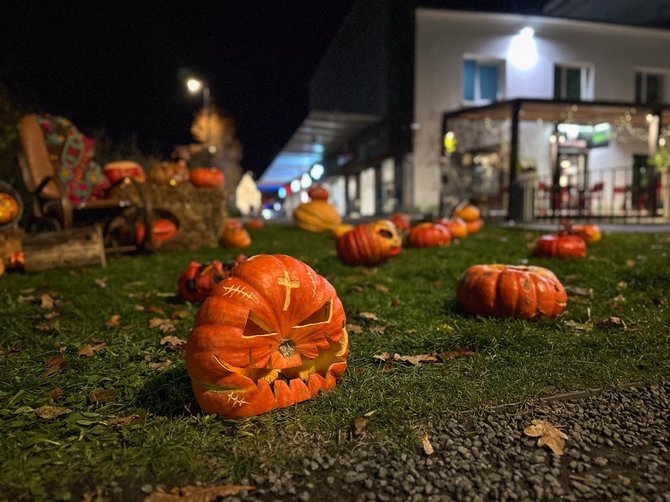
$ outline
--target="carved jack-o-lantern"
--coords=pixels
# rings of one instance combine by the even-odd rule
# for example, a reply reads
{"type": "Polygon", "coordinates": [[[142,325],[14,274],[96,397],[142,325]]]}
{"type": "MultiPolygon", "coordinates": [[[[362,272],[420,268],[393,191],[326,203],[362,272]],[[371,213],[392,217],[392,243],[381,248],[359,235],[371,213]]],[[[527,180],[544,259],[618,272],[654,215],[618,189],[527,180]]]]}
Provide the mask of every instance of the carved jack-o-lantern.
{"type": "Polygon", "coordinates": [[[303,262],[284,255],[257,255],[233,268],[229,276],[217,285],[203,303],[196,317],[195,324],[186,346],[186,362],[195,395],[200,406],[205,412],[233,418],[247,417],[294,404],[316,396],[320,391],[332,389],[345,370],[348,350],[348,336],[345,328],[346,320],[342,305],[332,285],[303,262]]]}
{"type": "Polygon", "coordinates": [[[394,224],[389,220],[380,220],[375,222],[358,226],[338,237],[336,245],[337,253],[343,263],[350,265],[374,265],[382,262],[388,258],[397,255],[401,250],[402,243],[394,224]]]}
{"type": "Polygon", "coordinates": [[[181,298],[194,303],[202,301],[207,297],[216,284],[218,284],[227,274],[221,262],[214,259],[211,263],[205,264],[201,264],[195,261],[191,261],[186,269],[178,279],[178,288],[181,298]]]}

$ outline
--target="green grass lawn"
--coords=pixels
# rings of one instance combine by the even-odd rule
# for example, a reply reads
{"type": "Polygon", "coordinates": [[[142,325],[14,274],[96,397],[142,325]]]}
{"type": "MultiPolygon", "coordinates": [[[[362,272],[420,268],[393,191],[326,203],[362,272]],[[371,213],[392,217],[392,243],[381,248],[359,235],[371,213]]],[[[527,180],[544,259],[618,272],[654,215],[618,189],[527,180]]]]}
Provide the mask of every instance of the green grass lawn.
{"type": "Polygon", "coordinates": [[[490,227],[451,247],[436,249],[406,249],[392,261],[373,269],[346,267],[337,260],[332,237],[287,227],[271,227],[253,232],[254,242],[246,254],[283,253],[304,260],[334,285],[344,305],[350,329],[349,367],[335,391],[294,407],[235,422],[198,413],[181,353],[159,343],[165,334],[149,325],[152,318],[171,319],[176,329],[169,334],[186,340],[198,307],[176,300],[176,279],[190,260],[232,259],[237,252],[218,249],[111,258],[106,269],[56,270],[32,275],[10,274],[0,279],[0,429],[2,437],[0,483],[3,496],[56,499],[75,497],[115,482],[137,498],[141,484],[214,484],[241,478],[272,466],[300,466],[294,460],[309,455],[314,441],[324,442],[329,449],[350,448],[357,441],[378,441],[399,449],[417,447],[422,430],[458,411],[583,389],[654,380],[670,374],[670,255],[669,235],[605,235],[601,242],[590,247],[587,260],[559,261],[528,258],[536,233],[490,227]],[[517,264],[526,261],[551,268],[571,291],[567,312],[554,321],[489,320],[466,315],[455,304],[456,278],[471,264],[498,262],[517,264]],[[385,352],[407,355],[449,351],[465,348],[474,354],[420,367],[376,361],[373,355],[385,352]],[[34,410],[45,405],[64,407],[72,411],[56,418],[39,418],[34,410]],[[372,410],[365,437],[353,435],[353,420],[372,410]],[[40,299],[45,292],[57,301],[52,309],[41,308],[40,299]],[[78,354],[88,343],[99,350],[88,356],[78,354]],[[377,321],[360,317],[361,312],[375,313],[377,321]],[[119,315],[117,326],[106,325],[113,315],[119,315]],[[612,316],[622,319],[626,326],[610,320],[612,316]]]}

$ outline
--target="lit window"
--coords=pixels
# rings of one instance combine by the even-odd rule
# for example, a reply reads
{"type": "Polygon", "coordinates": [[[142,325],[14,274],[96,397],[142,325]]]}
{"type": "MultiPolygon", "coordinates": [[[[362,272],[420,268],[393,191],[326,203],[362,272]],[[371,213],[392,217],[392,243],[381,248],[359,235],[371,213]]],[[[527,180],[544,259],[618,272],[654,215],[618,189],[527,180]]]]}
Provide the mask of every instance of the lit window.
{"type": "Polygon", "coordinates": [[[641,104],[659,104],[663,102],[663,97],[664,75],[657,73],[650,73],[639,71],[635,72],[635,102],[641,104]]]}
{"type": "Polygon", "coordinates": [[[464,101],[468,102],[483,103],[492,102],[501,99],[502,95],[502,70],[503,66],[501,61],[495,60],[473,59],[464,59],[462,81],[463,92],[462,96],[464,101]]]}
{"type": "Polygon", "coordinates": [[[592,99],[592,76],[593,72],[590,66],[586,65],[555,65],[554,70],[554,99],[581,101],[592,99]]]}

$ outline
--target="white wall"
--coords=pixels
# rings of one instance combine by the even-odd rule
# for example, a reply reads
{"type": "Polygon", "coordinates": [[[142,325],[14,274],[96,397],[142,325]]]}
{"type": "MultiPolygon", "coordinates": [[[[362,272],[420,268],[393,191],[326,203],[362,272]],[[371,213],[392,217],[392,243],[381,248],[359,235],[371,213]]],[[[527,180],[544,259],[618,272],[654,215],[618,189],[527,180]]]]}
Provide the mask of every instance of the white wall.
{"type": "MultiPolygon", "coordinates": [[[[465,54],[483,56],[505,60],[512,38],[525,26],[533,26],[539,58],[535,66],[528,70],[518,70],[506,61],[504,70],[505,92],[503,99],[522,98],[553,99],[553,68],[556,63],[590,63],[594,67],[593,99],[597,101],[611,101],[630,102],[634,100],[634,71],[640,68],[670,71],[670,32],[661,30],[627,27],[540,17],[423,9],[417,9],[416,15],[415,90],[415,122],[417,126],[414,137],[415,174],[414,179],[414,204],[426,209],[437,204],[439,191],[436,166],[438,162],[442,112],[461,109],[461,83],[462,59],[465,54]]],[[[617,166],[630,163],[631,156],[627,150],[621,159],[601,159],[617,166]]],[[[670,97],[670,75],[665,82],[664,96],[670,97]]],[[[522,146],[521,159],[525,154],[523,149],[537,150],[536,146],[522,146]]],[[[531,141],[536,144],[547,131],[542,132],[531,141]]],[[[538,154],[538,162],[542,165],[542,155],[538,154]]]]}

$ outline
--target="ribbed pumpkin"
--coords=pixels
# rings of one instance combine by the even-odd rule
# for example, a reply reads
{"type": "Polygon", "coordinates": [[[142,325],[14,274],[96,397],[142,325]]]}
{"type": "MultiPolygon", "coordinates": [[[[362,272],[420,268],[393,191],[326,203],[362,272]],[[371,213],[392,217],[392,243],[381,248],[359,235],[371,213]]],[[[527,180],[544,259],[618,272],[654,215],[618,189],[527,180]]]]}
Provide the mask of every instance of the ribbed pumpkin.
{"type": "Polygon", "coordinates": [[[329,197],[329,193],[328,190],[319,185],[315,185],[309,189],[307,193],[311,200],[322,200],[327,201],[329,197]]]}
{"type": "Polygon", "coordinates": [[[536,242],[534,255],[539,257],[556,258],[564,259],[565,258],[584,258],[586,255],[586,241],[581,237],[577,235],[572,235],[561,233],[542,236],[536,242]]]}
{"type": "Polygon", "coordinates": [[[191,170],[190,179],[192,184],[197,187],[213,187],[218,188],[224,186],[224,175],[221,171],[214,167],[196,167],[191,170]]]}
{"type": "Polygon", "coordinates": [[[426,222],[424,223],[420,223],[411,228],[407,238],[407,244],[411,247],[429,247],[448,246],[451,240],[451,236],[448,229],[444,225],[426,222]]]}
{"type": "Polygon", "coordinates": [[[282,255],[257,255],[233,268],[229,276],[217,285],[201,306],[196,316],[195,324],[186,346],[186,365],[197,401],[204,411],[231,418],[248,417],[291,405],[315,397],[319,392],[332,389],[345,370],[348,347],[345,312],[335,290],[329,282],[304,263],[291,257],[282,255]]]}
{"type": "MultiPolygon", "coordinates": [[[[166,218],[156,218],[151,223],[151,242],[155,244],[162,243],[172,239],[177,235],[178,228],[174,222],[166,218]]],[[[146,230],[144,223],[138,222],[135,226],[135,230],[136,242],[138,245],[142,243],[144,239],[146,230]]]]}
{"type": "Polygon", "coordinates": [[[453,214],[454,217],[458,217],[462,219],[467,222],[474,221],[480,219],[481,215],[480,216],[480,211],[475,205],[469,204],[462,208],[455,211],[453,214]]]}
{"type": "Polygon", "coordinates": [[[343,223],[341,223],[332,228],[332,234],[337,238],[349,231],[355,229],[354,225],[343,223]]]}
{"type": "Polygon", "coordinates": [[[455,218],[447,219],[445,218],[437,220],[436,223],[444,226],[448,229],[450,233],[452,238],[461,239],[465,238],[468,234],[468,228],[466,222],[460,218],[454,217],[455,218]]]}
{"type": "Polygon", "coordinates": [[[591,224],[586,224],[584,225],[573,225],[569,226],[567,231],[572,234],[577,235],[581,237],[585,240],[587,244],[592,244],[597,242],[601,240],[602,235],[599,226],[591,224]]]}
{"type": "Polygon", "coordinates": [[[209,294],[216,284],[218,284],[227,274],[221,262],[214,259],[211,263],[201,264],[195,261],[191,261],[186,269],[180,276],[178,280],[178,290],[182,299],[195,303],[203,301],[209,294]]]}
{"type": "Polygon", "coordinates": [[[305,230],[314,232],[331,231],[337,225],[341,223],[341,218],[334,206],[330,205],[326,200],[313,200],[306,203],[301,204],[294,210],[294,218],[297,226],[305,230]]]}
{"type": "Polygon", "coordinates": [[[457,301],[467,312],[488,317],[517,317],[525,319],[532,319],[540,317],[554,318],[565,310],[567,303],[567,295],[563,286],[551,270],[534,266],[517,266],[501,264],[492,264],[488,265],[476,265],[467,269],[457,281],[457,301]]]}
{"type": "Polygon", "coordinates": [[[388,258],[397,255],[401,250],[402,243],[394,225],[390,220],[380,220],[372,223],[361,225],[338,237],[336,245],[337,253],[342,262],[348,265],[374,265],[382,262],[388,258]]]}
{"type": "Polygon", "coordinates": [[[4,192],[0,192],[0,225],[4,225],[13,221],[16,219],[19,213],[19,204],[17,200],[11,194],[4,192]]]}
{"type": "Polygon", "coordinates": [[[411,221],[409,215],[402,213],[393,213],[389,219],[393,222],[396,227],[398,232],[404,232],[408,230],[411,225],[411,221]]]}
{"type": "Polygon", "coordinates": [[[221,246],[229,248],[247,248],[251,243],[251,238],[247,230],[239,226],[239,222],[232,220],[225,225],[220,237],[219,242],[221,246]]]}

